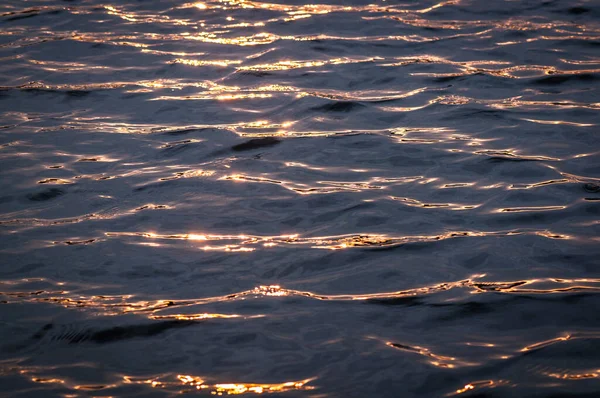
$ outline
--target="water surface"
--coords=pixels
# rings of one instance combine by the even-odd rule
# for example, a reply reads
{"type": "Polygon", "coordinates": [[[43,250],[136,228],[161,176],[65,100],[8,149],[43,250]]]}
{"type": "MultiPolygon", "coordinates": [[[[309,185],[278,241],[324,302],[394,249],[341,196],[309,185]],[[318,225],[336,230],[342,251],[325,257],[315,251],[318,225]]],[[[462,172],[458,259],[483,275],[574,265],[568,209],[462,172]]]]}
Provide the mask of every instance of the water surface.
{"type": "Polygon", "coordinates": [[[258,395],[351,397],[596,397],[600,387],[600,137],[600,4],[596,1],[483,1],[467,0],[398,2],[381,0],[259,2],[239,0],[204,1],[43,1],[3,0],[0,12],[0,385],[5,395],[29,397],[258,395]]]}

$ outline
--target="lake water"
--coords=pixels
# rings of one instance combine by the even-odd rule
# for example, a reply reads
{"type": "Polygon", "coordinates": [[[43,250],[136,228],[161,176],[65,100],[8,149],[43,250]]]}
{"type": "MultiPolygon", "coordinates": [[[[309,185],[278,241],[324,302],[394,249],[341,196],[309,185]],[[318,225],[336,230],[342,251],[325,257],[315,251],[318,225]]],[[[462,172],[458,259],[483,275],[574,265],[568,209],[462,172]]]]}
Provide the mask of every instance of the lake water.
{"type": "Polygon", "coordinates": [[[600,390],[600,7],[599,1],[334,1],[170,1],[3,0],[0,16],[0,395],[26,397],[272,395],[290,397],[597,397],[600,390]]]}

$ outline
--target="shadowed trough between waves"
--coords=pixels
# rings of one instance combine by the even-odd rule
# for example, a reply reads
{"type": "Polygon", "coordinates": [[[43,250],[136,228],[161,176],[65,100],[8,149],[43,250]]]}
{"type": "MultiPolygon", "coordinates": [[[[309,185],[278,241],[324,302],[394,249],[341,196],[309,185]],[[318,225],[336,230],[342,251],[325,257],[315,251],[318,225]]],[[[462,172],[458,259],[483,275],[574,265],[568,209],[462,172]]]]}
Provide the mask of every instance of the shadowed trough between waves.
{"type": "Polygon", "coordinates": [[[273,395],[295,397],[597,397],[600,390],[600,5],[599,1],[419,1],[351,0],[203,1],[4,0],[0,6],[0,384],[2,395],[24,397],[273,395]]]}

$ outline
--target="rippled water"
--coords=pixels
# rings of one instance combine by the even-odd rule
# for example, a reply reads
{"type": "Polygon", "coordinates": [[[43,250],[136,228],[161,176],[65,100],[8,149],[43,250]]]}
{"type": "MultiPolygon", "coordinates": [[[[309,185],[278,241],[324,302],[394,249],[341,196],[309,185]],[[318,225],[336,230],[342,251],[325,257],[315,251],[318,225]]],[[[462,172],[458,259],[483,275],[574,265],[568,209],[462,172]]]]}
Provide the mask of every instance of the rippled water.
{"type": "Polygon", "coordinates": [[[181,1],[42,1],[4,0],[0,8],[0,206],[0,386],[9,396],[150,396],[231,394],[333,397],[409,397],[478,396],[596,397],[600,387],[600,137],[600,4],[596,1],[392,1],[264,2],[229,0],[188,3],[181,1]]]}

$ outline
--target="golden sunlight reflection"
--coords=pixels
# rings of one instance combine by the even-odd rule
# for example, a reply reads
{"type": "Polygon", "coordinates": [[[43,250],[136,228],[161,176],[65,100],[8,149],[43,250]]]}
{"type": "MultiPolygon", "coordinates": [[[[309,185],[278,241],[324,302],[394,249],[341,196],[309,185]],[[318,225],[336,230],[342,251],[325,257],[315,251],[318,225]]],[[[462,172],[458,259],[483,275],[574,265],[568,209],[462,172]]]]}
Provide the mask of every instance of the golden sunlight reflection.
{"type": "MultiPolygon", "coordinates": [[[[316,377],[298,380],[275,383],[219,382],[210,382],[211,377],[202,377],[186,374],[173,374],[169,373],[153,376],[114,375],[109,382],[93,384],[81,384],[72,377],[66,378],[57,376],[66,369],[60,367],[11,365],[0,368],[2,375],[17,374],[25,377],[34,383],[59,385],[63,389],[73,390],[73,395],[67,394],[63,396],[79,396],[82,391],[100,391],[118,388],[133,384],[164,390],[168,392],[182,394],[200,390],[215,395],[229,395],[281,393],[291,391],[306,391],[316,389],[309,384],[314,381],[316,377]]],[[[93,369],[93,365],[82,363],[76,363],[65,367],[82,370],[93,369]]]]}
{"type": "Polygon", "coordinates": [[[214,395],[264,394],[273,393],[278,393],[295,390],[311,390],[315,388],[307,384],[315,380],[315,378],[271,384],[265,383],[243,383],[239,382],[229,383],[219,383],[211,384],[203,377],[180,374],[175,377],[176,381],[172,381],[173,377],[159,377],[147,379],[130,376],[123,376],[123,382],[126,384],[143,384],[155,388],[171,390],[178,387],[180,393],[190,392],[189,388],[200,390],[204,390],[214,395]]]}
{"type": "Polygon", "coordinates": [[[522,118],[521,120],[529,121],[530,122],[539,124],[554,125],[562,125],[578,127],[589,127],[596,126],[596,124],[588,123],[579,123],[566,121],[554,120],[540,120],[536,119],[522,118]]]}
{"type": "MultiPolygon", "coordinates": [[[[361,301],[395,299],[402,297],[423,297],[453,290],[463,291],[462,297],[466,298],[473,294],[503,294],[536,295],[584,293],[595,294],[600,293],[600,279],[583,278],[579,279],[552,278],[509,281],[484,281],[485,275],[473,275],[468,279],[450,282],[444,282],[432,285],[403,290],[362,294],[343,294],[331,295],[288,289],[278,285],[262,285],[252,289],[220,296],[199,298],[143,300],[132,294],[126,295],[87,295],[80,292],[81,288],[74,286],[70,288],[63,283],[55,283],[57,288],[33,291],[19,290],[17,286],[29,280],[0,281],[0,288],[7,287],[3,292],[5,303],[20,303],[24,302],[53,304],[67,308],[93,312],[106,316],[115,316],[125,314],[138,314],[154,320],[172,319],[177,320],[199,321],[215,319],[236,321],[266,317],[264,314],[250,314],[246,315],[199,312],[184,312],[172,313],[174,310],[236,300],[266,297],[274,298],[292,296],[324,301],[361,301]]],[[[551,340],[528,345],[519,351],[529,351],[572,338],[598,338],[597,333],[568,334],[551,340]]]]}
{"type": "Polygon", "coordinates": [[[355,63],[372,62],[381,58],[361,58],[357,59],[347,58],[335,58],[333,59],[318,61],[309,60],[305,61],[289,60],[285,60],[273,63],[248,66],[243,66],[236,68],[240,71],[283,71],[292,69],[321,67],[329,64],[333,65],[350,64],[355,63]]]}
{"type": "Polygon", "coordinates": [[[505,208],[495,209],[491,211],[494,213],[518,212],[532,212],[549,211],[562,210],[567,208],[567,206],[532,206],[528,207],[519,207],[505,208]]]}
{"type": "Polygon", "coordinates": [[[537,230],[536,235],[551,239],[573,239],[573,236],[565,234],[560,234],[545,230],[546,231],[538,231],[537,230]]]}
{"type": "Polygon", "coordinates": [[[473,154],[487,156],[492,158],[496,158],[511,159],[525,161],[532,161],[536,160],[541,161],[559,161],[562,159],[543,156],[527,155],[520,155],[516,150],[512,149],[505,149],[503,150],[478,150],[473,152],[473,154]]]}
{"type": "Polygon", "coordinates": [[[474,381],[469,383],[458,389],[452,393],[451,393],[446,396],[451,396],[458,395],[478,389],[483,388],[493,388],[501,386],[509,386],[512,384],[506,380],[480,380],[478,381],[474,381]]]}
{"type": "MultiPolygon", "coordinates": [[[[512,65],[506,61],[481,60],[469,61],[453,61],[447,58],[432,55],[424,54],[417,57],[397,57],[395,62],[388,62],[381,65],[387,67],[393,67],[424,63],[446,65],[457,71],[453,72],[438,73],[424,72],[412,73],[413,76],[422,76],[438,78],[449,78],[479,74],[486,74],[492,76],[513,79],[526,79],[548,75],[575,75],[597,73],[600,69],[593,69],[583,70],[579,69],[571,70],[559,70],[552,66],[538,65],[512,65]]],[[[497,103],[499,100],[478,100],[478,102],[485,103],[497,103]]],[[[466,34],[470,36],[482,35],[491,31],[485,30],[474,34],[466,34]]],[[[501,45],[515,44],[519,42],[507,42],[497,44],[501,45]]],[[[445,38],[461,37],[466,35],[459,34],[445,38]]],[[[421,41],[427,41],[432,39],[423,38],[421,41]]],[[[448,25],[442,28],[450,28],[448,25]]],[[[405,40],[411,40],[405,37],[405,40]]]]}
{"type": "MultiPolygon", "coordinates": [[[[353,248],[377,248],[397,246],[414,243],[437,242],[449,239],[464,238],[506,237],[522,235],[538,236],[549,239],[576,239],[574,236],[557,233],[550,230],[538,230],[517,229],[504,231],[449,231],[442,234],[430,235],[395,236],[377,234],[358,234],[312,237],[302,237],[297,234],[266,236],[239,234],[241,235],[219,235],[202,233],[172,234],[164,234],[153,232],[105,232],[106,238],[121,239],[128,238],[125,242],[147,241],[167,240],[186,241],[199,244],[197,248],[202,250],[223,251],[251,251],[276,247],[283,245],[302,246],[313,249],[339,250],[353,248]],[[219,244],[214,244],[210,242],[219,242],[219,244]]],[[[452,210],[465,210],[460,208],[452,210]]]]}
{"type": "Polygon", "coordinates": [[[149,315],[148,318],[155,320],[174,320],[193,321],[209,319],[226,319],[239,318],[248,319],[261,318],[266,316],[258,313],[258,315],[242,316],[238,314],[225,314],[203,313],[198,314],[180,314],[158,315],[149,315]]]}
{"type": "Polygon", "coordinates": [[[39,184],[56,184],[60,185],[71,184],[75,183],[71,180],[62,179],[56,178],[47,178],[36,182],[39,184]]]}
{"type": "Polygon", "coordinates": [[[481,363],[464,361],[454,357],[440,355],[433,352],[429,349],[417,346],[411,346],[387,341],[385,344],[390,347],[406,352],[418,354],[426,358],[428,363],[436,367],[453,369],[452,368],[475,366],[479,365],[481,363]]]}
{"type": "Polygon", "coordinates": [[[425,203],[415,199],[403,197],[398,197],[390,196],[390,200],[399,201],[408,206],[432,209],[436,209],[461,210],[470,210],[475,209],[481,206],[481,204],[476,204],[470,205],[451,203],[425,203]]]}
{"type": "Polygon", "coordinates": [[[237,100],[260,99],[271,98],[274,94],[266,93],[249,93],[227,94],[220,94],[206,93],[208,94],[203,94],[184,96],[160,96],[153,99],[154,100],[216,100],[220,101],[237,100]]]}
{"type": "MultiPolygon", "coordinates": [[[[393,178],[377,177],[371,177],[370,179],[361,181],[317,181],[311,186],[307,184],[290,181],[280,180],[276,180],[259,176],[252,176],[238,173],[238,174],[225,175],[217,179],[221,180],[248,183],[261,183],[274,184],[300,195],[314,195],[327,194],[337,192],[361,192],[367,190],[382,190],[392,186],[416,182],[420,184],[428,184],[437,180],[436,178],[425,179],[421,176],[413,176],[393,178]]],[[[284,164],[289,167],[301,167],[310,170],[325,170],[330,172],[338,170],[350,171],[356,173],[364,173],[370,171],[367,169],[347,169],[330,167],[326,168],[318,168],[297,162],[285,162],[284,164]]]]}
{"type": "Polygon", "coordinates": [[[194,60],[178,58],[170,62],[176,64],[181,64],[193,66],[214,66],[227,67],[227,66],[240,64],[243,61],[237,60],[194,60]]]}
{"type": "Polygon", "coordinates": [[[524,183],[517,184],[513,184],[508,187],[508,189],[529,189],[536,188],[549,185],[558,184],[562,184],[572,182],[568,179],[551,179],[553,180],[549,180],[528,184],[522,184],[524,183]]]}
{"type": "Polygon", "coordinates": [[[569,334],[565,334],[567,335],[562,336],[552,339],[544,341],[538,342],[534,344],[521,348],[521,352],[525,352],[534,350],[538,349],[561,342],[567,341],[571,339],[573,337],[569,334]]]}
{"type": "Polygon", "coordinates": [[[596,378],[600,378],[600,369],[592,369],[587,371],[579,373],[571,372],[559,373],[551,372],[547,372],[541,373],[548,377],[564,380],[583,380],[596,378]]]}
{"type": "MultiPolygon", "coordinates": [[[[175,207],[168,204],[163,204],[147,203],[138,207],[117,211],[113,208],[95,213],[85,214],[73,217],[57,218],[53,219],[31,218],[16,218],[4,220],[0,220],[0,225],[13,225],[17,226],[22,230],[26,230],[31,228],[75,224],[90,221],[95,221],[115,219],[134,215],[142,211],[157,211],[173,209],[175,207]]],[[[96,238],[92,239],[71,238],[70,240],[60,241],[56,241],[56,243],[63,243],[72,244],[75,242],[97,242],[101,240],[96,238]]],[[[63,184],[63,182],[55,182],[51,178],[49,182],[45,180],[37,183],[44,184],[63,184]]],[[[106,199],[114,199],[114,197],[107,195],[98,195],[99,198],[106,199]]],[[[91,178],[94,176],[82,176],[82,178],[87,177],[91,178]]],[[[94,179],[107,179],[105,178],[92,178],[94,179]]],[[[193,236],[193,239],[198,238],[193,236]]]]}

